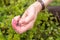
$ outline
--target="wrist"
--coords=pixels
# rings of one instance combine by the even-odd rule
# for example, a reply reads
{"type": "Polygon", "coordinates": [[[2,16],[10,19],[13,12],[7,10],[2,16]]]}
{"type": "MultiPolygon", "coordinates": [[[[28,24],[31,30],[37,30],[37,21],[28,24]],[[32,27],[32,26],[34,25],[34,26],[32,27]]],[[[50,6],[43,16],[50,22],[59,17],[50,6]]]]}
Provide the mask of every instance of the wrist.
{"type": "Polygon", "coordinates": [[[38,13],[42,8],[41,4],[39,3],[41,2],[36,1],[36,2],[32,4],[32,8],[33,6],[35,8],[35,12],[38,13]]]}
{"type": "Polygon", "coordinates": [[[42,6],[42,10],[50,3],[54,0],[38,0],[36,1],[40,2],[41,6],[42,6]]]}

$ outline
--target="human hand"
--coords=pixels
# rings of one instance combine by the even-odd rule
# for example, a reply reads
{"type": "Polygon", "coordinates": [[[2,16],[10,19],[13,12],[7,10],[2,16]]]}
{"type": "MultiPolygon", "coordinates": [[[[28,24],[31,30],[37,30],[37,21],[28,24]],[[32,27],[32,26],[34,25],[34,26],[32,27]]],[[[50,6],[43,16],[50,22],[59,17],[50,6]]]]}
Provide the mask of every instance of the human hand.
{"type": "MultiPolygon", "coordinates": [[[[12,19],[12,26],[13,28],[16,32],[21,34],[21,33],[25,32],[33,27],[35,21],[37,16],[38,12],[41,11],[42,7],[40,3],[41,2],[36,1],[38,2],[36,2],[29,7],[22,16],[20,19],[20,16],[17,16],[12,19]],[[18,25],[17,26],[17,24],[18,24],[18,25]]],[[[45,0],[44,4],[45,4],[46,7],[49,3],[49,1],[47,0],[48,1],[45,0]]]]}
{"type": "Polygon", "coordinates": [[[36,14],[34,7],[29,7],[22,16],[20,19],[20,16],[17,16],[12,19],[12,26],[15,31],[20,34],[23,34],[21,33],[25,32],[33,27],[35,21],[37,16],[37,12],[36,14]],[[18,26],[17,24],[18,22],[18,26]]]}

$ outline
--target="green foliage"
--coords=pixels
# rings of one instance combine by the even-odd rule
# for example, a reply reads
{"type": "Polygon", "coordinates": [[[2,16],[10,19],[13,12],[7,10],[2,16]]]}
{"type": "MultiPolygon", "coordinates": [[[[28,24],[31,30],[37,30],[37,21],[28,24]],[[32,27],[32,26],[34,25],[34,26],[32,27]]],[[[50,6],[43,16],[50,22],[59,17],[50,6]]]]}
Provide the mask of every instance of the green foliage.
{"type": "MultiPolygon", "coordinates": [[[[36,1],[34,0],[0,0],[0,40],[60,40],[60,24],[57,18],[52,15],[52,14],[47,12],[47,10],[44,12],[40,12],[37,17],[37,19],[34,26],[31,30],[29,30],[26,32],[22,34],[20,34],[14,33],[16,32],[12,29],[11,22],[13,17],[19,15],[23,14],[27,7],[33,3],[34,2],[36,1]]],[[[53,6],[60,5],[59,2],[60,4],[60,0],[54,0],[54,1],[51,5],[53,6]]]]}

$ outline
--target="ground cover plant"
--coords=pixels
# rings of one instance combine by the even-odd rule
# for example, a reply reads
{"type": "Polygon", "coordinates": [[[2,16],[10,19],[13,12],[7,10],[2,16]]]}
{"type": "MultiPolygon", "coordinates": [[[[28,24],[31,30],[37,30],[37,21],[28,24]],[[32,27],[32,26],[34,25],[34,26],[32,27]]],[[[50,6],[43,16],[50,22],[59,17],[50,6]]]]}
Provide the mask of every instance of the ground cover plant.
{"type": "MultiPolygon", "coordinates": [[[[44,13],[43,11],[38,14],[36,21],[33,28],[30,30],[29,30],[26,32],[22,34],[18,34],[12,29],[12,25],[11,24],[12,18],[13,18],[18,15],[22,15],[26,9],[27,7],[28,9],[28,6],[32,4],[32,3],[36,1],[34,0],[0,0],[0,40],[60,40],[60,22],[58,18],[59,17],[56,17],[52,14],[47,12],[47,8],[44,13]]],[[[49,5],[51,6],[56,6],[60,5],[60,0],[54,0],[54,2],[49,5]]]]}

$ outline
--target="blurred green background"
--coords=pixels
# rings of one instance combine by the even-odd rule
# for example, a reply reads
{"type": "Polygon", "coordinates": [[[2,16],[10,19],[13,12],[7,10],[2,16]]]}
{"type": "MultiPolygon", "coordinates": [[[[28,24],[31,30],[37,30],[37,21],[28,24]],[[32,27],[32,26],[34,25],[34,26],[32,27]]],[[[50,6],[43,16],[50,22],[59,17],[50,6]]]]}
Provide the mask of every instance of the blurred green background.
{"type": "MultiPolygon", "coordinates": [[[[18,34],[12,29],[12,25],[11,24],[12,18],[16,17],[15,16],[23,14],[26,9],[27,8],[29,8],[27,7],[36,1],[34,0],[0,0],[0,40],[60,40],[60,23],[57,18],[52,15],[52,14],[47,12],[47,10],[44,11],[46,12],[40,12],[35,23],[34,27],[30,30],[29,30],[26,32],[22,34],[18,34]]],[[[49,5],[52,6],[60,6],[60,0],[55,0],[49,5]]]]}

